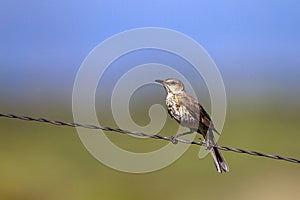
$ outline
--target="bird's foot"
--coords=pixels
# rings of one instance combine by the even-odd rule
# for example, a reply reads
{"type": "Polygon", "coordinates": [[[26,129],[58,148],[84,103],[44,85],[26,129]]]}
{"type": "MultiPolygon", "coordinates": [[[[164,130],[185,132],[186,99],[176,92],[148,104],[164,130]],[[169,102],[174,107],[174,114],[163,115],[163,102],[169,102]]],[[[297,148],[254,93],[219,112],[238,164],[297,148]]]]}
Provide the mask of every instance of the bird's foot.
{"type": "Polygon", "coordinates": [[[176,134],[175,136],[171,136],[170,139],[171,137],[171,141],[173,144],[177,144],[178,142],[176,134]]]}
{"type": "Polygon", "coordinates": [[[205,147],[206,145],[206,150],[211,150],[213,148],[213,144],[207,141],[204,143],[206,143],[205,147]]]}

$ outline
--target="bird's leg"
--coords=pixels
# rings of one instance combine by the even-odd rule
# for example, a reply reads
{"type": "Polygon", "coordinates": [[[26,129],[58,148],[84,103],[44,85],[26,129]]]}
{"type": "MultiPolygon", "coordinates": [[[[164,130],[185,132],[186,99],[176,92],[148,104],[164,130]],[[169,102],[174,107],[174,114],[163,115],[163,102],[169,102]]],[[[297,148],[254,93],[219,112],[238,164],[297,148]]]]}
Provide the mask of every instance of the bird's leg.
{"type": "Polygon", "coordinates": [[[214,139],[213,132],[212,130],[209,130],[207,134],[208,134],[205,139],[206,145],[207,150],[210,150],[211,149],[213,145],[215,145],[214,139]]]}
{"type": "Polygon", "coordinates": [[[179,137],[190,134],[194,133],[194,130],[193,129],[189,129],[191,130],[183,133],[177,134],[177,137],[179,137]]]}
{"type": "Polygon", "coordinates": [[[190,131],[178,134],[174,136],[171,136],[171,139],[173,140],[171,140],[173,144],[177,144],[178,143],[177,138],[181,137],[182,136],[194,133],[194,130],[192,129],[190,129],[190,131]]]}

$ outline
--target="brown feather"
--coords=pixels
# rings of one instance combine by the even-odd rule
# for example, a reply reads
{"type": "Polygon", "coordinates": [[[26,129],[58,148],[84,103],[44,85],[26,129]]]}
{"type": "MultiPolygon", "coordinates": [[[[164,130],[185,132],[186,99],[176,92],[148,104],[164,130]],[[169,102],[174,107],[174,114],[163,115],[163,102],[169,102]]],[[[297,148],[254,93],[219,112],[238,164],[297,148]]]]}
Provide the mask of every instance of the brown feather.
{"type": "MultiPolygon", "coordinates": [[[[207,143],[212,145],[216,145],[216,143],[213,135],[213,131],[219,133],[214,127],[213,123],[209,115],[201,105],[196,99],[186,94],[184,90],[184,85],[179,80],[173,79],[167,79],[164,81],[156,81],[163,84],[167,92],[166,103],[168,111],[171,117],[175,119],[179,123],[183,126],[187,127],[201,134],[205,139],[207,143]]],[[[229,169],[224,158],[218,148],[212,147],[210,150],[213,160],[218,172],[229,172],[229,169]]]]}

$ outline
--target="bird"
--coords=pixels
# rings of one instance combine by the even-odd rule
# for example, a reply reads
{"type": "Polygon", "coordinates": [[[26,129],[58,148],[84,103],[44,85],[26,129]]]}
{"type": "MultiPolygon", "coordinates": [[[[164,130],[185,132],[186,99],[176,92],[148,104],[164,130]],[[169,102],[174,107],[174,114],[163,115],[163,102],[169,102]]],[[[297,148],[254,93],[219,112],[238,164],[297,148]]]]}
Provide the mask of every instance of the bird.
{"type": "Polygon", "coordinates": [[[225,172],[229,172],[229,168],[223,156],[219,150],[216,146],[217,145],[214,137],[213,132],[220,134],[214,127],[213,123],[209,115],[205,110],[201,104],[194,98],[186,93],[184,85],[180,80],[173,78],[169,78],[164,80],[154,80],[163,86],[167,93],[166,100],[165,100],[167,108],[169,115],[173,118],[182,126],[186,127],[190,129],[188,132],[182,133],[171,137],[173,143],[178,143],[177,138],[184,135],[189,134],[196,132],[201,134],[205,139],[207,145],[214,162],[215,167],[219,173],[225,172]]]}

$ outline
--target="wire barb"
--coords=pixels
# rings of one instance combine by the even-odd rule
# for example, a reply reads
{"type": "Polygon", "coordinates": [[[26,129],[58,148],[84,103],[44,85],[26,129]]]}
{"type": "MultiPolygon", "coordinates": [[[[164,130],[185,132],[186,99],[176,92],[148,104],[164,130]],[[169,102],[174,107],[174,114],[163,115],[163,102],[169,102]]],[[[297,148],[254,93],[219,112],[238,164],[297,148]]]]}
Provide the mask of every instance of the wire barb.
{"type": "MultiPolygon", "coordinates": [[[[81,127],[91,129],[100,129],[106,131],[118,132],[124,134],[131,135],[148,137],[150,138],[164,140],[171,141],[174,139],[173,138],[160,135],[155,135],[147,134],[142,132],[138,132],[125,130],[119,128],[115,128],[104,126],[98,126],[87,124],[83,124],[72,122],[64,122],[56,120],[50,120],[43,118],[37,118],[26,116],[22,116],[11,114],[6,114],[0,113],[0,117],[12,118],[17,119],[29,121],[33,121],[47,123],[60,126],[81,127]]],[[[223,146],[213,145],[213,147],[215,147],[221,150],[225,151],[229,151],[239,153],[248,154],[248,155],[264,157],[274,159],[281,160],[289,162],[296,163],[300,164],[300,160],[293,158],[281,157],[283,156],[261,153],[262,152],[244,150],[242,149],[223,146]]],[[[206,146],[207,147],[206,143],[201,141],[199,142],[188,140],[176,138],[175,140],[178,142],[202,146],[206,146]]]]}

